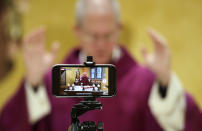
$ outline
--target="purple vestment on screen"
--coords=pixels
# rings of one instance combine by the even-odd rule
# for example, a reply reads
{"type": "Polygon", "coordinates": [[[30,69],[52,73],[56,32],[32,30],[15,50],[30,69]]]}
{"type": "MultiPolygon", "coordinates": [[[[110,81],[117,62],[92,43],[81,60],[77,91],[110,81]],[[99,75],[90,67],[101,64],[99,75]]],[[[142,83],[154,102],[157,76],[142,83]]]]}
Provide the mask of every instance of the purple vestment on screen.
{"type": "MultiPolygon", "coordinates": [[[[102,102],[103,106],[102,110],[89,111],[80,117],[81,122],[86,120],[91,121],[104,121],[104,131],[162,131],[161,126],[157,122],[155,118],[152,114],[149,108],[148,102],[149,96],[155,77],[153,73],[147,69],[141,66],[135,62],[125,49],[122,48],[122,55],[120,59],[116,62],[110,62],[115,65],[117,69],[117,95],[112,98],[99,98],[98,100],[102,102]]],[[[32,126],[29,123],[28,113],[25,94],[24,85],[23,81],[18,91],[15,95],[7,104],[3,110],[0,119],[0,131],[63,131],[67,131],[71,121],[70,116],[72,106],[80,101],[82,99],[68,98],[55,98],[51,93],[51,72],[48,72],[45,78],[45,82],[48,94],[51,104],[51,113],[32,126]]],[[[185,131],[197,131],[202,130],[202,126],[201,119],[202,116],[200,111],[193,100],[189,95],[186,95],[186,103],[185,126],[185,131]]],[[[79,49],[75,49],[66,58],[63,63],[66,64],[79,64],[79,49]]]]}

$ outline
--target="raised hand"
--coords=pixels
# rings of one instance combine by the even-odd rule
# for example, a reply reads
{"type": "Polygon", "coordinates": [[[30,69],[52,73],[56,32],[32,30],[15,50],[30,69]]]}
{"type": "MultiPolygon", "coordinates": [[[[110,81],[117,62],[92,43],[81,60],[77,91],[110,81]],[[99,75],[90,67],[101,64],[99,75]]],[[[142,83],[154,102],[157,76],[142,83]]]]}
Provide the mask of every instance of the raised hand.
{"type": "Polygon", "coordinates": [[[144,49],[143,47],[142,51],[143,57],[144,57],[146,66],[153,71],[156,75],[158,80],[163,86],[167,86],[169,82],[170,78],[171,68],[170,70],[171,60],[171,55],[170,50],[168,46],[167,42],[160,34],[155,31],[149,28],[148,33],[151,38],[153,42],[154,48],[154,52],[149,54],[145,47],[144,49]]]}
{"type": "Polygon", "coordinates": [[[41,83],[44,76],[47,71],[52,65],[57,54],[59,47],[59,43],[56,42],[52,44],[52,51],[48,52],[45,48],[45,44],[46,38],[45,40],[46,30],[43,28],[38,28],[26,36],[24,40],[22,49],[23,51],[24,61],[26,68],[26,78],[27,82],[28,82],[34,86],[35,86],[41,83]]]}

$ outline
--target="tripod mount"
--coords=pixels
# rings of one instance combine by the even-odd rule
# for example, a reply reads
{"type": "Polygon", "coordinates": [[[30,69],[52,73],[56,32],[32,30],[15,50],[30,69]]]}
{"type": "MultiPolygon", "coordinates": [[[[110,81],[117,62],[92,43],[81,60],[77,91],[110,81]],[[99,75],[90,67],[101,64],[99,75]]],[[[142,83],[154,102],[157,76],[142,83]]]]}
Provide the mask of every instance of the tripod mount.
{"type": "Polygon", "coordinates": [[[96,127],[96,123],[92,121],[89,121],[83,122],[81,125],[79,120],[78,117],[87,112],[91,110],[102,109],[102,105],[101,102],[98,102],[95,97],[91,97],[93,98],[84,98],[84,101],[82,101],[79,103],[74,105],[72,109],[71,116],[72,122],[71,127],[71,131],[94,131],[98,130],[99,131],[103,131],[103,123],[101,122],[100,121],[96,127]]]}

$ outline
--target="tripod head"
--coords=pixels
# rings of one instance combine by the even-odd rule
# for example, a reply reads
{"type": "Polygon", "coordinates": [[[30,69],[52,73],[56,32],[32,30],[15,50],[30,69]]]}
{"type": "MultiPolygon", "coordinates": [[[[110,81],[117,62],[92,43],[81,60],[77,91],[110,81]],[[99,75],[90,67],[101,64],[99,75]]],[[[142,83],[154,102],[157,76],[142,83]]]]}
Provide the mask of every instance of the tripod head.
{"type": "Polygon", "coordinates": [[[103,131],[103,123],[99,122],[97,127],[96,124],[96,123],[91,121],[83,122],[81,125],[79,120],[78,117],[87,112],[91,110],[102,109],[102,105],[101,102],[98,102],[95,97],[90,97],[92,98],[85,98],[83,102],[82,100],[80,103],[74,105],[72,109],[71,115],[72,123],[71,127],[71,131],[96,131],[97,128],[98,130],[99,131],[103,131]]]}

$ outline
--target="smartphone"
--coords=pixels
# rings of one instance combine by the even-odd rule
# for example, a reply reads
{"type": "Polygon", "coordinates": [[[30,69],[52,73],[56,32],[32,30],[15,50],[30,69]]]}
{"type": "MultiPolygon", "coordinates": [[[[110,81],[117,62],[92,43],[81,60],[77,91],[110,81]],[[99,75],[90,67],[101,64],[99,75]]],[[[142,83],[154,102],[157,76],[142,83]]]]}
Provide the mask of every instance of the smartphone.
{"type": "Polygon", "coordinates": [[[54,96],[61,97],[111,97],[115,96],[116,92],[116,69],[114,65],[108,64],[98,64],[94,66],[88,66],[77,64],[58,64],[52,67],[52,92],[54,96]]]}

